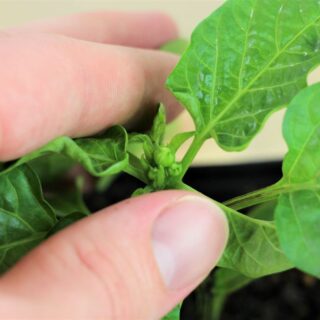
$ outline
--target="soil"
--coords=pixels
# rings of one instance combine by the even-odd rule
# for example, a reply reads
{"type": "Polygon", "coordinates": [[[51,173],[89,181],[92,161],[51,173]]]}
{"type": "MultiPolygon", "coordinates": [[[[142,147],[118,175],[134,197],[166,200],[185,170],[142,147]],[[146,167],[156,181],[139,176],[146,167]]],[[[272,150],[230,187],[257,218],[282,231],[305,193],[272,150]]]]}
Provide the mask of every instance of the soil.
{"type": "MultiPolygon", "coordinates": [[[[304,320],[320,320],[320,282],[315,279],[296,270],[292,270],[287,272],[256,280],[244,288],[230,295],[226,301],[222,313],[221,320],[304,320]]],[[[191,168],[184,179],[185,182],[201,192],[221,202],[236,196],[267,186],[281,179],[281,164],[277,162],[231,166],[226,166],[191,168]]],[[[124,175],[117,178],[106,193],[88,195],[86,200],[91,210],[95,211],[129,197],[135,189],[142,186],[139,181],[124,175]]],[[[190,295],[184,304],[181,317],[184,320],[210,320],[207,315],[203,315],[202,297],[210,298],[211,293],[212,280],[208,280],[201,288],[190,295]]]]}

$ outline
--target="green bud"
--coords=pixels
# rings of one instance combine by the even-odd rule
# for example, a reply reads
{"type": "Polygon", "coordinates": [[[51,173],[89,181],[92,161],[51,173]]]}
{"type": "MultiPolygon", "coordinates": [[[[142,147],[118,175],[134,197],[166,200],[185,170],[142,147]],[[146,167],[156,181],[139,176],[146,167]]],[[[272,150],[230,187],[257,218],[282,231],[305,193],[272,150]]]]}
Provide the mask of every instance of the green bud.
{"type": "Polygon", "coordinates": [[[169,175],[173,177],[175,177],[179,176],[182,172],[182,165],[178,163],[174,163],[168,170],[169,175]]]}
{"type": "Polygon", "coordinates": [[[166,181],[166,177],[164,168],[163,167],[159,167],[157,173],[157,174],[153,182],[153,187],[157,190],[159,190],[164,189],[166,181]]]}
{"type": "Polygon", "coordinates": [[[156,164],[160,167],[161,166],[167,168],[174,164],[175,160],[175,156],[171,149],[167,147],[159,147],[154,153],[154,160],[156,164]]]}
{"type": "Polygon", "coordinates": [[[150,170],[148,172],[148,177],[153,188],[153,189],[157,190],[161,190],[165,188],[166,180],[166,175],[165,170],[163,167],[160,167],[156,168],[150,168],[150,170]]]}
{"type": "Polygon", "coordinates": [[[148,178],[152,181],[154,181],[156,178],[158,174],[158,168],[153,168],[151,167],[148,172],[148,178]]]}
{"type": "Polygon", "coordinates": [[[149,193],[150,193],[154,190],[149,186],[148,186],[144,188],[140,188],[135,191],[131,196],[131,197],[135,197],[149,193]]]}

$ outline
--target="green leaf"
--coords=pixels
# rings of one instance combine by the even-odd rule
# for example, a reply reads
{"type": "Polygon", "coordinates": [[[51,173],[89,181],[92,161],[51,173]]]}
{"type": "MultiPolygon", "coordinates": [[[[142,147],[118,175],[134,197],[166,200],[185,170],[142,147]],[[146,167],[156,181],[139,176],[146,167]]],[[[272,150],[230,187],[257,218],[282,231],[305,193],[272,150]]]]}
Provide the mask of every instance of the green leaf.
{"type": "Polygon", "coordinates": [[[79,163],[89,172],[93,175],[99,177],[116,174],[124,170],[128,165],[128,156],[126,151],[127,147],[127,134],[124,128],[117,126],[110,129],[103,135],[91,138],[72,139],[68,137],[62,137],[55,140],[38,150],[23,157],[12,166],[8,170],[35,159],[52,154],[60,154],[66,156],[79,163]]]}
{"type": "Polygon", "coordinates": [[[221,269],[217,270],[214,276],[214,285],[215,285],[213,290],[215,294],[220,295],[228,295],[235,291],[236,291],[245,286],[249,283],[252,282],[252,278],[249,278],[244,276],[238,272],[228,269],[219,268],[221,269]]]}
{"type": "Polygon", "coordinates": [[[150,137],[153,142],[159,145],[161,145],[163,141],[165,133],[166,127],[166,114],[165,109],[163,105],[160,105],[158,112],[153,122],[153,125],[150,132],[150,137]]]}
{"type": "Polygon", "coordinates": [[[292,265],[286,257],[280,247],[276,229],[273,222],[260,220],[249,217],[239,213],[229,208],[222,206],[228,218],[230,231],[228,244],[220,261],[218,266],[225,268],[234,270],[249,278],[256,278],[271,274],[276,273],[292,268],[292,265]]]}
{"type": "MultiPolygon", "coordinates": [[[[224,305],[230,294],[246,286],[253,281],[253,279],[245,276],[237,271],[232,270],[230,269],[220,268],[215,271],[212,292],[213,292],[212,311],[213,315],[212,316],[213,319],[220,319],[223,309],[224,305]]],[[[274,211],[277,203],[274,201],[257,206],[247,214],[252,218],[263,220],[272,221],[274,217],[274,211]]]]}
{"type": "Polygon", "coordinates": [[[74,166],[75,162],[71,159],[63,155],[59,154],[48,154],[48,155],[37,158],[29,162],[28,164],[32,169],[38,176],[42,184],[49,184],[57,180],[63,176],[74,166]]]}
{"type": "MultiPolygon", "coordinates": [[[[251,282],[253,278],[248,278],[240,273],[230,269],[226,269],[220,268],[215,272],[214,277],[214,293],[220,295],[227,295],[241,288],[251,282]]],[[[272,201],[272,202],[268,203],[258,206],[249,212],[248,217],[260,220],[273,221],[275,206],[276,208],[276,202],[272,201]]],[[[278,246],[278,242],[276,241],[276,245],[278,246]]]]}
{"type": "Polygon", "coordinates": [[[180,319],[180,315],[181,305],[176,306],[169,314],[167,314],[164,318],[163,316],[162,320],[178,320],[180,319]]]}
{"type": "Polygon", "coordinates": [[[296,267],[315,276],[320,277],[320,257],[319,253],[320,243],[320,135],[320,83],[303,90],[292,102],[288,108],[283,127],[283,133],[289,149],[283,164],[283,173],[284,177],[281,183],[286,187],[287,191],[280,196],[276,212],[276,224],[281,246],[286,254],[296,267]]]}
{"type": "Polygon", "coordinates": [[[320,2],[316,0],[229,0],[197,27],[193,34],[191,44],[168,80],[168,87],[189,111],[196,125],[200,141],[212,136],[224,150],[240,150],[246,147],[251,140],[261,128],[269,115],[276,110],[288,104],[299,91],[307,85],[306,77],[311,70],[320,63],[320,2]]]}
{"type": "Polygon", "coordinates": [[[48,231],[55,225],[57,221],[53,210],[43,197],[40,183],[38,177],[27,165],[23,165],[18,168],[16,168],[7,173],[0,176],[0,188],[1,192],[0,197],[0,273],[4,272],[30,250],[46,238],[48,231]]]}
{"type": "MultiPolygon", "coordinates": [[[[273,221],[266,221],[250,217],[240,213],[220,203],[214,202],[225,212],[229,225],[229,237],[227,246],[217,266],[238,272],[249,278],[256,278],[275,273],[287,270],[293,267],[291,262],[287,258],[280,247],[279,241],[275,226],[273,221]]],[[[177,184],[178,189],[196,192],[193,188],[183,183],[177,184]]]]}
{"type": "Polygon", "coordinates": [[[248,215],[253,218],[261,220],[272,221],[274,220],[274,213],[277,205],[277,201],[269,201],[271,202],[264,203],[260,205],[257,206],[250,211],[248,215]]]}

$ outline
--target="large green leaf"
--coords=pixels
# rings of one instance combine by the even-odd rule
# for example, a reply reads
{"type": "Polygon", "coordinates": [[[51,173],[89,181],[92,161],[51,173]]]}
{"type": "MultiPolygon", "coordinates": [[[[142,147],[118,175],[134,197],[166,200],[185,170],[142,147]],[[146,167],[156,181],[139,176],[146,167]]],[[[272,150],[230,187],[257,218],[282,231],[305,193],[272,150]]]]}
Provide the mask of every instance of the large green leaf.
{"type": "Polygon", "coordinates": [[[89,138],[72,139],[68,137],[60,137],[40,149],[25,156],[18,160],[9,170],[23,164],[35,159],[52,154],[60,154],[66,156],[79,163],[90,173],[95,176],[104,176],[118,173],[124,170],[128,165],[128,156],[126,151],[127,147],[127,134],[124,128],[117,126],[110,129],[104,134],[100,136],[89,138]]]}
{"type": "MultiPolygon", "coordinates": [[[[213,294],[212,302],[212,319],[220,319],[223,309],[224,305],[230,294],[246,286],[253,281],[253,279],[245,276],[237,271],[231,269],[219,268],[214,274],[214,278],[212,290],[213,294]]],[[[261,220],[272,221],[274,217],[274,213],[276,205],[276,201],[272,201],[261,205],[254,208],[248,215],[252,218],[261,220]]]]}
{"type": "Polygon", "coordinates": [[[41,187],[39,180],[35,173],[26,165],[23,165],[18,168],[14,169],[7,173],[0,176],[0,188],[1,192],[0,197],[0,272],[4,272],[26,253],[46,238],[48,231],[57,223],[53,210],[43,198],[41,187]]]}
{"type": "Polygon", "coordinates": [[[285,158],[283,166],[283,173],[284,177],[282,183],[287,191],[280,196],[276,212],[276,223],[281,245],[286,254],[295,266],[320,278],[320,256],[319,252],[320,244],[320,83],[302,91],[292,102],[289,106],[285,119],[283,129],[284,136],[288,145],[289,151],[285,158]]]}
{"type": "MultiPolygon", "coordinates": [[[[225,250],[218,264],[219,267],[230,269],[239,273],[248,278],[257,278],[287,270],[294,266],[287,258],[280,247],[279,240],[277,235],[276,228],[273,221],[267,221],[244,215],[220,203],[215,203],[225,212],[229,225],[229,239],[225,250]]],[[[184,190],[198,192],[194,189],[186,184],[181,184],[177,186],[184,190]]],[[[270,218],[270,214],[267,216],[264,212],[264,217],[270,218]]],[[[254,216],[259,217],[258,212],[254,216]]]]}
{"type": "Polygon", "coordinates": [[[248,217],[233,210],[226,207],[222,207],[227,215],[230,232],[228,244],[225,250],[222,258],[219,262],[219,266],[225,268],[234,270],[249,278],[256,278],[290,269],[292,265],[286,257],[280,247],[276,229],[273,222],[260,220],[248,217]]]}
{"type": "Polygon", "coordinates": [[[200,138],[214,137],[220,146],[227,150],[239,150],[245,147],[260,129],[268,116],[276,110],[288,104],[299,91],[307,85],[306,78],[309,71],[320,63],[320,2],[316,0],[230,0],[199,25],[193,33],[191,44],[168,80],[168,87],[186,107],[194,119],[200,138]]]}

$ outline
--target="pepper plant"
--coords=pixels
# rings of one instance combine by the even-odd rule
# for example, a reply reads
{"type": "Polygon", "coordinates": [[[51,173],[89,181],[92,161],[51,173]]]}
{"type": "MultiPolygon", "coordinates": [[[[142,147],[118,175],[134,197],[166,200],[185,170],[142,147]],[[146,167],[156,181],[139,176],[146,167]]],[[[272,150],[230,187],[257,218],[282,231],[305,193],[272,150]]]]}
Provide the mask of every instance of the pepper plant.
{"type": "MultiPolygon", "coordinates": [[[[307,75],[320,64],[320,0],[226,0],[223,5],[206,19],[194,30],[191,41],[184,52],[177,66],[167,80],[167,87],[191,115],[195,125],[195,131],[178,133],[171,141],[165,143],[166,118],[164,106],[160,106],[150,131],[142,133],[127,132],[124,127],[116,126],[97,136],[77,139],[62,137],[12,163],[2,164],[0,178],[0,271],[4,272],[28,251],[55,232],[89,214],[78,192],[68,197],[55,191],[53,196],[45,198],[41,185],[43,168],[57,175],[68,163],[78,163],[94,177],[107,177],[124,172],[144,182],[146,186],[134,192],[134,196],[165,189],[194,190],[183,182],[183,177],[206,140],[213,139],[225,151],[242,151],[249,145],[271,114],[283,108],[287,108],[283,126],[283,134],[289,150],[283,161],[283,178],[273,185],[219,204],[228,218],[230,229],[229,242],[219,263],[219,269],[215,276],[216,292],[225,294],[248,283],[253,279],[295,268],[299,269],[316,277],[320,276],[320,84],[308,86],[307,75]],[[258,213],[252,216],[241,213],[242,209],[269,202],[276,203],[269,207],[268,219],[258,213]],[[188,139],[191,144],[180,162],[175,154],[188,139]]],[[[181,42],[170,45],[166,48],[175,51],[181,47],[181,42]]],[[[167,319],[177,318],[179,313],[175,310],[167,319]]]]}

